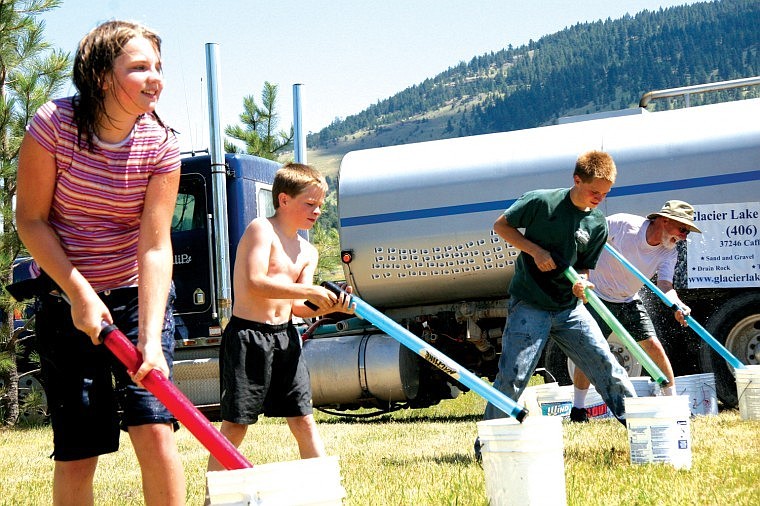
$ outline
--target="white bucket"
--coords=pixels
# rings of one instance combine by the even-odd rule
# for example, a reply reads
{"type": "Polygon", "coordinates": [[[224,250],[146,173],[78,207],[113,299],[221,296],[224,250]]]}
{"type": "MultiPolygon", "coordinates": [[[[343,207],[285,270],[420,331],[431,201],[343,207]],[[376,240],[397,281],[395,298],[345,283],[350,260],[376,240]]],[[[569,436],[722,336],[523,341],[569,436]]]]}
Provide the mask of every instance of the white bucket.
{"type": "Polygon", "coordinates": [[[322,506],[341,505],[346,492],[342,485],[337,456],[333,456],[257,465],[247,469],[210,472],[206,474],[210,505],[238,506],[256,505],[265,506],[322,506]]]}
{"type": "Polygon", "coordinates": [[[572,385],[565,387],[559,387],[557,383],[544,384],[543,388],[537,390],[536,396],[538,405],[543,416],[559,416],[565,418],[569,417],[572,406],[572,385]]]}
{"type": "Polygon", "coordinates": [[[682,395],[669,396],[625,398],[626,421],[630,447],[630,459],[632,464],[667,463],[682,469],[691,469],[691,444],[689,398],[682,395]]]}
{"type": "Polygon", "coordinates": [[[635,389],[637,397],[648,397],[654,395],[654,383],[650,377],[646,376],[640,376],[636,377],[631,377],[629,378],[635,389]]]}
{"type": "Polygon", "coordinates": [[[550,383],[539,384],[528,387],[524,390],[530,389],[534,391],[536,395],[548,392],[556,392],[561,388],[557,382],[548,382],[550,383]]]}
{"type": "MultiPolygon", "coordinates": [[[[525,388],[523,392],[517,401],[517,404],[522,406],[529,411],[530,416],[541,416],[542,414],[537,401],[537,386],[529,386],[525,388]]],[[[544,385],[537,385],[540,386],[544,385]]]]}
{"type": "Polygon", "coordinates": [[[738,368],[734,369],[736,380],[739,410],[741,419],[746,420],[760,420],[760,365],[749,365],[743,368],[738,368]]]}
{"type": "Polygon", "coordinates": [[[675,377],[675,392],[679,395],[684,395],[690,398],[689,404],[691,415],[718,415],[716,383],[715,377],[713,373],[704,373],[698,374],[675,377]]]}
{"type": "Polygon", "coordinates": [[[510,418],[493,419],[477,423],[484,469],[487,496],[492,506],[515,505],[523,506],[533,504],[566,505],[566,490],[564,468],[562,426],[562,418],[554,416],[527,416],[522,423],[510,418]]]}

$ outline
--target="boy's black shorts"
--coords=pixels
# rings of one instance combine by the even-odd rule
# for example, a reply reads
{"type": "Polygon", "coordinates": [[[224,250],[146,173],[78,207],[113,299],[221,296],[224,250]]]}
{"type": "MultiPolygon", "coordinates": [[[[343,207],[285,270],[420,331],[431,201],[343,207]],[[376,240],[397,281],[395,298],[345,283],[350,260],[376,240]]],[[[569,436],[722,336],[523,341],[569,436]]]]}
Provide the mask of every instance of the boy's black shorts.
{"type": "Polygon", "coordinates": [[[297,329],[290,323],[272,325],[255,322],[233,316],[225,329],[220,350],[221,415],[223,420],[241,424],[254,424],[261,413],[271,417],[292,417],[312,414],[310,378],[301,351],[301,341],[297,329]]]}
{"type": "MultiPolygon", "coordinates": [[[[123,366],[104,345],[93,345],[89,337],[74,327],[69,304],[59,297],[52,295],[41,296],[36,323],[42,374],[54,435],[54,459],[61,461],[79,460],[117,451],[119,446],[120,428],[155,423],[173,423],[177,429],[176,421],[163,404],[148,391],[134,384],[123,366]]],[[[111,312],[115,324],[133,343],[137,344],[138,322],[138,304],[137,287],[109,290],[98,294],[111,312]]],[[[173,364],[174,336],[174,322],[172,308],[174,293],[172,289],[166,308],[162,339],[162,348],[170,370],[173,364]]]]}

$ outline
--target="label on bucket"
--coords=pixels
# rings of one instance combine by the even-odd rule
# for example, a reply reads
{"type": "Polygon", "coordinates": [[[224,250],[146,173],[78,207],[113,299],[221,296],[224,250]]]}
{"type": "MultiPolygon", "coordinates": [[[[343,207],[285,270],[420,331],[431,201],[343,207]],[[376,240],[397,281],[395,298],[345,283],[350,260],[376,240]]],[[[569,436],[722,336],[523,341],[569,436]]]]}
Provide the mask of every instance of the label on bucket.
{"type": "Polygon", "coordinates": [[[656,463],[668,463],[678,468],[691,468],[691,451],[689,421],[685,420],[668,421],[660,419],[642,419],[629,422],[628,428],[630,443],[630,454],[631,462],[635,464],[656,463]]]}
{"type": "Polygon", "coordinates": [[[572,406],[572,385],[559,387],[557,386],[547,390],[540,390],[537,394],[537,402],[541,409],[543,416],[560,416],[564,418],[569,418],[572,406]]]}
{"type": "Polygon", "coordinates": [[[606,418],[611,418],[612,415],[607,406],[604,402],[600,402],[602,403],[597,403],[591,406],[586,406],[585,408],[587,412],[589,418],[595,418],[599,419],[606,418]]]}
{"type": "Polygon", "coordinates": [[[541,402],[539,399],[539,404],[541,407],[542,414],[545,416],[556,416],[569,417],[572,407],[572,403],[568,401],[552,402],[541,402]]]}
{"type": "Polygon", "coordinates": [[[626,420],[630,445],[630,459],[632,464],[659,463],[668,463],[677,468],[689,469],[691,465],[691,442],[688,397],[680,395],[672,396],[644,398],[625,398],[626,420]]]}
{"type": "Polygon", "coordinates": [[[598,393],[593,385],[588,388],[588,390],[584,405],[589,418],[597,419],[610,418],[613,416],[611,412],[599,393],[598,393]]]}

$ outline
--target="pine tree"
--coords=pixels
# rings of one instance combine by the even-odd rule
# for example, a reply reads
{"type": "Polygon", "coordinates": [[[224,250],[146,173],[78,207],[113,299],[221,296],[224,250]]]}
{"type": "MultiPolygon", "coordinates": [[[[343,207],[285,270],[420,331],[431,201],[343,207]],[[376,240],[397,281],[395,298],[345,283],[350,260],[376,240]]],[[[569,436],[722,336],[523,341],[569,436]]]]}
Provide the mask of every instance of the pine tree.
{"type": "MultiPolygon", "coordinates": [[[[255,98],[251,95],[244,97],[244,111],[239,117],[244,126],[232,125],[226,127],[225,134],[244,143],[247,154],[254,155],[274,160],[278,157],[280,152],[292,146],[294,131],[292,127],[289,134],[284,131],[277,132],[278,117],[275,110],[278,86],[265,81],[262,93],[262,104],[260,108],[256,103],[255,98]]],[[[235,144],[225,141],[225,151],[235,153],[241,151],[235,144]]]]}
{"type": "MultiPolygon", "coordinates": [[[[68,54],[55,50],[43,39],[44,23],[35,18],[40,14],[58,7],[61,0],[0,0],[0,211],[2,231],[0,238],[0,277],[4,286],[12,283],[13,273],[12,264],[22,249],[13,218],[13,205],[16,189],[17,155],[26,125],[39,106],[51,98],[61,88],[68,77],[70,59],[68,54]]],[[[17,346],[13,315],[21,308],[19,303],[3,293],[0,297],[0,313],[4,315],[0,329],[0,376],[5,384],[4,407],[5,424],[12,425],[18,421],[19,413],[18,390],[18,371],[16,361],[17,346]]]]}

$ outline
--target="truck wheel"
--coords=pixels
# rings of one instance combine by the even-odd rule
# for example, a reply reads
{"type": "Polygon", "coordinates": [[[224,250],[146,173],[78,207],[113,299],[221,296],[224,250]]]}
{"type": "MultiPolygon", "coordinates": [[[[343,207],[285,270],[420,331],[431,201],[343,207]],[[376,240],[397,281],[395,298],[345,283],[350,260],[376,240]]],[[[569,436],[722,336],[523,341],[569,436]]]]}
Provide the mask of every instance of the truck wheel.
{"type": "MultiPolygon", "coordinates": [[[[572,379],[575,369],[575,365],[556,344],[552,339],[547,343],[546,352],[545,367],[556,379],[560,385],[567,385],[572,384],[572,379]]],[[[642,375],[642,365],[625,346],[614,332],[607,339],[610,349],[617,360],[626,370],[629,377],[637,377],[642,375]]]]}
{"type": "MultiPolygon", "coordinates": [[[[36,425],[44,423],[48,416],[48,408],[46,395],[41,382],[38,380],[39,370],[33,370],[19,375],[18,386],[19,413],[20,421],[36,425]]],[[[0,378],[0,389],[5,387],[4,381],[0,378]]]]}
{"type": "Polygon", "coordinates": [[[623,343],[623,341],[613,332],[607,339],[611,351],[621,365],[626,371],[629,377],[637,377],[642,375],[642,370],[643,368],[641,364],[623,343]]]}
{"type": "MultiPolygon", "coordinates": [[[[722,343],[729,352],[745,365],[755,365],[760,364],[760,292],[752,292],[743,294],[728,300],[708,319],[705,327],[716,340],[722,343]]],[[[724,359],[706,343],[702,340],[699,357],[699,363],[703,371],[712,371],[715,375],[718,397],[726,407],[735,408],[738,404],[736,385],[732,369],[724,359]]]]}

